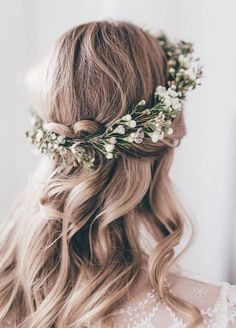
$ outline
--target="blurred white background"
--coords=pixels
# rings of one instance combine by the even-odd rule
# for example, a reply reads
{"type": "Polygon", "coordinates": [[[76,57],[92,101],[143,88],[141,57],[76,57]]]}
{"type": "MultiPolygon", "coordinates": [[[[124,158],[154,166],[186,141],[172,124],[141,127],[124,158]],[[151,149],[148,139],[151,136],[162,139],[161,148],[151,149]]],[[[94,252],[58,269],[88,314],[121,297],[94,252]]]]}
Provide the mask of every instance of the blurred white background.
{"type": "Polygon", "coordinates": [[[36,63],[47,53],[53,42],[61,33],[73,26],[92,20],[115,18],[129,20],[155,32],[163,29],[173,38],[180,38],[194,42],[196,51],[204,64],[204,75],[203,86],[189,95],[186,111],[187,128],[188,132],[176,154],[172,172],[173,178],[192,214],[197,226],[196,241],[183,260],[185,268],[211,280],[225,280],[236,284],[236,245],[234,241],[236,234],[236,146],[236,104],[234,98],[236,87],[236,43],[234,39],[236,3],[234,0],[200,0],[196,1],[182,0],[86,0],[50,0],[33,1],[27,0],[9,0],[1,1],[0,20],[0,66],[1,118],[0,122],[1,142],[0,179],[1,184],[0,197],[0,218],[5,215],[17,193],[25,186],[38,160],[30,153],[30,147],[24,136],[24,132],[29,126],[26,95],[21,85],[22,78],[29,68],[36,63]]]}

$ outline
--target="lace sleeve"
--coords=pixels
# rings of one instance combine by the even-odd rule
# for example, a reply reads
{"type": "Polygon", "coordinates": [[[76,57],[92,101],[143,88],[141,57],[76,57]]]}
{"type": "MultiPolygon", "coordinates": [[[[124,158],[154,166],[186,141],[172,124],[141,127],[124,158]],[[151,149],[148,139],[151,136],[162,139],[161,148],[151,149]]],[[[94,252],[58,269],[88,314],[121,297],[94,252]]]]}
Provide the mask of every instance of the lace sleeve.
{"type": "MultiPolygon", "coordinates": [[[[233,286],[228,283],[217,282],[211,283],[198,279],[192,275],[185,276],[175,275],[170,275],[167,284],[172,293],[195,306],[199,308],[203,316],[204,321],[201,327],[208,328],[236,328],[236,285],[233,286]]],[[[135,284],[135,288],[126,301],[122,305],[117,312],[115,328],[153,328],[157,327],[174,328],[185,328],[189,327],[189,321],[187,317],[175,312],[162,301],[156,291],[154,291],[149,283],[144,283],[148,278],[142,275],[139,283],[135,284]]]]}
{"type": "Polygon", "coordinates": [[[229,323],[229,327],[232,328],[236,328],[236,285],[232,286],[229,286],[228,292],[227,295],[228,313],[229,323]]]}
{"type": "Polygon", "coordinates": [[[200,310],[204,318],[205,323],[207,328],[236,328],[236,286],[232,286],[227,283],[223,283],[218,297],[214,306],[200,310]]]}
{"type": "Polygon", "coordinates": [[[236,285],[232,285],[226,282],[213,282],[205,281],[199,277],[193,274],[189,274],[185,272],[185,276],[182,280],[181,284],[181,277],[178,284],[179,285],[179,293],[181,293],[183,297],[190,301],[192,296],[192,303],[200,309],[202,314],[204,318],[204,327],[211,328],[236,328],[236,285]],[[183,294],[180,290],[185,284],[186,288],[188,285],[187,292],[188,296],[183,294]],[[196,301],[195,303],[194,298],[196,301]]]}

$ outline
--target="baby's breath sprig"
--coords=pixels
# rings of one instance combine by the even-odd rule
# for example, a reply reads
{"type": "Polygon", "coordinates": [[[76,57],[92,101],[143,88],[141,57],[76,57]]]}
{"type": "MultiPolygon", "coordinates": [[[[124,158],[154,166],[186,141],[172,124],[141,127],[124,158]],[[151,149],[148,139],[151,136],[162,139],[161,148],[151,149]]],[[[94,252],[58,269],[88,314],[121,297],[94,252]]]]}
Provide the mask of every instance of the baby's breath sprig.
{"type": "Polygon", "coordinates": [[[78,164],[82,164],[88,172],[91,172],[91,168],[93,167],[93,163],[95,159],[93,155],[87,150],[83,147],[80,147],[79,142],[75,141],[71,138],[67,138],[59,134],[46,130],[43,126],[43,122],[39,115],[33,111],[31,113],[31,129],[26,132],[26,135],[31,142],[31,143],[35,145],[38,152],[51,155],[54,160],[58,156],[66,166],[70,164],[76,167],[78,164]],[[72,157],[72,162],[68,159],[72,157]]]}
{"type": "Polygon", "coordinates": [[[27,132],[27,136],[40,152],[50,154],[54,157],[59,156],[65,164],[82,165],[90,172],[94,165],[95,159],[95,152],[100,151],[108,159],[110,159],[118,157],[120,149],[129,149],[134,143],[138,144],[142,143],[145,137],[150,138],[155,143],[167,136],[173,134],[172,121],[182,109],[182,104],[186,97],[187,90],[195,89],[200,84],[199,80],[202,75],[202,68],[195,64],[199,61],[193,57],[193,48],[192,44],[181,41],[176,44],[171,43],[163,33],[158,38],[160,44],[166,54],[168,70],[167,86],[157,86],[154,95],[154,106],[150,108],[146,108],[146,101],[142,100],[138,102],[131,112],[124,115],[108,126],[102,134],[87,136],[83,139],[64,137],[58,134],[44,129],[42,119],[34,112],[32,118],[32,128],[27,132]],[[72,159],[72,163],[68,158],[72,159]]]}
{"type": "Polygon", "coordinates": [[[194,58],[193,55],[194,50],[193,48],[193,44],[189,42],[180,41],[175,44],[170,42],[165,34],[161,34],[158,38],[159,42],[163,49],[167,58],[168,72],[168,86],[175,86],[176,91],[178,92],[181,99],[185,99],[187,91],[191,89],[195,89],[200,84],[200,79],[202,75],[202,68],[199,64],[199,58],[194,58]]]}

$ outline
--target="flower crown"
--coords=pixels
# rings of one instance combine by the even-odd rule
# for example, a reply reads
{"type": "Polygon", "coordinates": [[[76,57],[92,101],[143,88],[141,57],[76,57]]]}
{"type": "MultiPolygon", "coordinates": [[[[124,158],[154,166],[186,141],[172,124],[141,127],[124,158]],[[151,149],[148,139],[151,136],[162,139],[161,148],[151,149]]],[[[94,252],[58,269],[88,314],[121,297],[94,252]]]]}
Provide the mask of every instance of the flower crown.
{"type": "Polygon", "coordinates": [[[148,137],[155,143],[173,133],[172,122],[178,113],[182,108],[183,101],[185,100],[187,91],[195,88],[200,84],[199,80],[202,75],[202,69],[197,63],[199,59],[192,56],[193,50],[193,44],[181,41],[175,44],[171,43],[163,33],[158,38],[159,43],[164,51],[167,59],[168,76],[167,81],[167,86],[157,86],[154,95],[154,106],[147,109],[145,100],[139,101],[132,111],[118,119],[102,133],[92,134],[83,138],[71,138],[49,131],[44,127],[43,122],[36,112],[32,112],[32,128],[25,133],[33,145],[34,143],[38,150],[42,153],[52,154],[54,158],[59,156],[66,165],[71,164],[75,166],[83,164],[85,169],[89,171],[93,168],[95,159],[95,151],[99,151],[104,154],[107,159],[111,159],[119,155],[119,148],[123,149],[127,149],[131,147],[133,143],[139,144],[143,142],[144,137],[148,137]],[[69,157],[73,159],[69,164],[69,157]]]}

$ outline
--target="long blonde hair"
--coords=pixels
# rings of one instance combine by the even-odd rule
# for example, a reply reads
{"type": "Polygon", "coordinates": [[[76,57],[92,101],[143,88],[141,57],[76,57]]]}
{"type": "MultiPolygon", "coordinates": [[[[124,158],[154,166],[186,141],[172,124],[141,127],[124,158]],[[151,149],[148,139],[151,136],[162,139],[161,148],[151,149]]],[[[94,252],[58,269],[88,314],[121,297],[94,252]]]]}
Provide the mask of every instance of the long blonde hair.
{"type": "MultiPolygon", "coordinates": [[[[175,250],[182,238],[187,217],[177,199],[169,174],[175,148],[186,134],[183,111],[173,121],[174,133],[156,144],[149,141],[133,145],[132,150],[122,151],[119,158],[107,160],[103,155],[97,154],[95,171],[89,174],[81,167],[62,167],[58,161],[48,158],[44,159],[27,189],[22,195],[11,216],[10,221],[1,236],[0,257],[0,327],[42,328],[51,327],[110,327],[114,324],[112,314],[138,276],[141,268],[143,255],[139,237],[139,223],[142,222],[157,243],[148,258],[148,270],[151,283],[165,302],[175,310],[191,314],[195,324],[201,321],[200,310],[173,295],[164,282],[171,267],[178,257],[175,250]]],[[[75,27],[61,36],[47,58],[29,74],[32,92],[32,104],[51,129],[66,136],[76,136],[98,130],[103,126],[108,126],[142,98],[152,105],[152,95],[157,85],[166,85],[166,58],[155,36],[130,23],[110,21],[88,23],[75,27]]]]}

